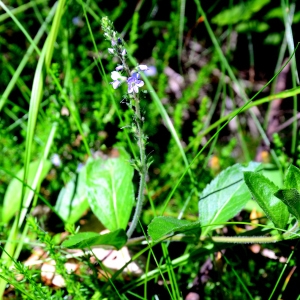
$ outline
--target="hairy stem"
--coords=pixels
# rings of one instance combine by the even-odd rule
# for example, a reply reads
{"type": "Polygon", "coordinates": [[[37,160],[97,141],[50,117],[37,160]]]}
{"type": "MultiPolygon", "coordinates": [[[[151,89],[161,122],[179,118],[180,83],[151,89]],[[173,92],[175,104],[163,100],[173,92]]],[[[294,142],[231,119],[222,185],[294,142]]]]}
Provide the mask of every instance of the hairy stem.
{"type": "MultiPolygon", "coordinates": [[[[145,150],[145,137],[143,131],[143,120],[140,107],[140,101],[137,93],[133,93],[134,103],[134,108],[133,108],[136,127],[136,131],[135,135],[137,140],[137,144],[139,149],[140,155],[140,159],[138,165],[138,167],[140,178],[138,193],[137,199],[136,206],[133,218],[128,230],[127,233],[128,238],[130,238],[134,231],[137,226],[142,210],[144,199],[144,190],[146,181],[147,171],[147,166],[145,150]]],[[[126,63],[125,59],[119,56],[120,59],[128,76],[130,76],[130,71],[126,63]]]]}

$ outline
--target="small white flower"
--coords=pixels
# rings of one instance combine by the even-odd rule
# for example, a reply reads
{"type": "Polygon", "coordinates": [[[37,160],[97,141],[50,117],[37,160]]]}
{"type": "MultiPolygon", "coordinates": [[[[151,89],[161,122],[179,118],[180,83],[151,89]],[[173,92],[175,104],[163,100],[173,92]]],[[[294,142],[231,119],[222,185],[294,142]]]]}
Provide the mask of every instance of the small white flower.
{"type": "Polygon", "coordinates": [[[111,54],[114,54],[114,49],[112,48],[108,48],[108,52],[111,54]]]}
{"type": "Polygon", "coordinates": [[[111,72],[111,77],[113,80],[117,80],[121,77],[122,77],[120,73],[116,71],[112,71],[114,72],[111,72]]]}
{"type": "Polygon", "coordinates": [[[127,53],[125,49],[124,48],[121,54],[123,56],[125,56],[127,53]]]}
{"type": "Polygon", "coordinates": [[[117,71],[113,71],[112,73],[111,71],[111,78],[115,81],[111,82],[111,83],[114,89],[117,89],[123,82],[127,80],[127,77],[123,76],[118,72],[117,71]]]}
{"type": "Polygon", "coordinates": [[[53,165],[57,167],[60,167],[62,163],[60,158],[58,154],[56,153],[54,153],[51,157],[51,159],[50,159],[53,165]]]}
{"type": "Polygon", "coordinates": [[[138,65],[139,70],[144,71],[148,70],[148,69],[147,65],[138,65]]]}

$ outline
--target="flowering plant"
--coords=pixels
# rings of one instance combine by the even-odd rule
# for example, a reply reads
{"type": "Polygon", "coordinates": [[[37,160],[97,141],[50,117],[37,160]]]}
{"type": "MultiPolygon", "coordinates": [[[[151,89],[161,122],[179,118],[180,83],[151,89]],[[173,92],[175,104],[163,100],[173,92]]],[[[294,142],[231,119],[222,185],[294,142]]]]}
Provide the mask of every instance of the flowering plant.
{"type": "Polygon", "coordinates": [[[148,168],[145,151],[145,147],[147,138],[143,131],[143,125],[144,119],[141,114],[139,94],[139,89],[144,86],[144,82],[141,78],[141,74],[140,73],[148,70],[147,66],[143,64],[135,66],[131,71],[126,61],[127,53],[122,39],[114,29],[113,24],[107,17],[102,17],[102,30],[103,28],[105,38],[111,43],[111,48],[108,48],[109,54],[115,56],[120,60],[120,64],[111,73],[112,82],[110,83],[115,90],[122,84],[126,82],[128,86],[127,92],[134,103],[134,106],[128,106],[133,110],[134,116],[135,126],[133,126],[132,131],[135,135],[139,149],[140,155],[139,159],[134,165],[139,173],[140,177],[139,189],[137,198],[136,209],[131,223],[127,233],[128,238],[130,238],[136,227],[141,214],[144,197],[144,192],[145,184],[148,168]]]}

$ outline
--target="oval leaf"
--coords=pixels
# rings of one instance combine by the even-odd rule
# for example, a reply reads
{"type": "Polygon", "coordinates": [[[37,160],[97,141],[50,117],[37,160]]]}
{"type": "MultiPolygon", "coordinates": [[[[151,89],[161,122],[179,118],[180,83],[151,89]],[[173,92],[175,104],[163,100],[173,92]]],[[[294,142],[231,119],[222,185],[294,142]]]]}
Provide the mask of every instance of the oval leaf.
{"type": "Polygon", "coordinates": [[[77,175],[69,182],[68,182],[66,186],[62,188],[59,194],[55,207],[57,214],[66,222],[73,224],[80,219],[82,215],[89,207],[89,203],[87,199],[86,184],[86,171],[84,166],[78,175],[77,175]]]}
{"type": "Polygon", "coordinates": [[[300,170],[296,167],[292,165],[291,164],[288,168],[284,181],[284,185],[285,189],[295,189],[299,191],[300,191],[300,170]]]}
{"type": "MultiPolygon", "coordinates": [[[[251,197],[250,193],[243,179],[243,171],[252,171],[257,170],[260,166],[260,164],[255,162],[250,162],[247,167],[243,167],[242,165],[238,164],[228,168],[220,173],[203,191],[200,196],[199,207],[199,219],[202,227],[210,224],[226,222],[240,212],[247,202],[251,197]]],[[[209,226],[202,229],[202,235],[206,236],[208,231],[213,230],[214,226],[209,226]]]]}
{"type": "MultiPolygon", "coordinates": [[[[22,185],[24,174],[24,168],[20,169],[16,176],[18,178],[13,178],[9,184],[4,197],[2,215],[2,221],[7,224],[15,214],[20,208],[21,201],[22,185]]],[[[40,161],[35,161],[30,163],[29,167],[28,176],[28,180],[27,185],[32,187],[33,182],[39,166],[40,161]]],[[[43,166],[42,172],[37,185],[41,184],[42,180],[46,177],[50,169],[52,164],[49,160],[45,160],[43,166]]],[[[30,191],[28,187],[25,190],[25,194],[24,199],[26,199],[30,191]]]]}
{"type": "Polygon", "coordinates": [[[289,212],[297,218],[298,222],[300,221],[300,196],[299,192],[295,189],[282,189],[284,190],[279,190],[279,191],[275,193],[275,196],[279,198],[281,200],[287,205],[289,212]]]}
{"type": "Polygon", "coordinates": [[[150,237],[151,237],[153,241],[156,241],[167,235],[173,234],[176,232],[189,232],[199,237],[200,235],[201,230],[200,226],[200,222],[192,222],[185,220],[181,220],[176,218],[160,216],[155,218],[154,218],[151,222],[148,227],[148,233],[150,237]]]}
{"type": "Polygon", "coordinates": [[[109,158],[105,159],[101,158],[91,161],[87,164],[86,175],[88,198],[89,203],[92,210],[105,227],[112,231],[122,228],[125,229],[129,220],[134,202],[134,192],[132,180],[133,174],[133,168],[129,162],[129,156],[124,149],[118,149],[119,153],[119,157],[109,158]]]}
{"type": "Polygon", "coordinates": [[[272,182],[261,174],[252,172],[244,172],[244,178],[246,183],[253,197],[264,211],[266,215],[273,223],[275,227],[283,229],[286,227],[288,221],[289,215],[288,209],[286,205],[278,198],[274,194],[278,191],[278,187],[272,182]]]}
{"type": "Polygon", "coordinates": [[[97,233],[93,232],[87,232],[79,233],[75,235],[68,238],[68,240],[64,241],[61,246],[68,248],[73,249],[79,249],[88,248],[95,245],[106,245],[115,247],[118,250],[122,248],[126,243],[127,241],[127,237],[126,232],[122,229],[118,229],[118,230],[105,234],[101,235],[97,233]]]}

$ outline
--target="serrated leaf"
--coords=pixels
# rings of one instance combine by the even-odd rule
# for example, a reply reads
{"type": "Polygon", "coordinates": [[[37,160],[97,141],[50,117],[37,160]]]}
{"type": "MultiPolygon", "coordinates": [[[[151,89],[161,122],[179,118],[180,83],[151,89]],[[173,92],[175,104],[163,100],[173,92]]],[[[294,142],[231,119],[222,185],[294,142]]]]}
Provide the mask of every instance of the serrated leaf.
{"type": "Polygon", "coordinates": [[[68,248],[73,249],[79,249],[88,248],[95,245],[101,245],[112,246],[116,248],[118,250],[122,248],[126,243],[127,241],[127,237],[126,232],[122,229],[118,229],[118,230],[105,234],[101,235],[97,233],[93,232],[87,232],[79,233],[75,235],[68,238],[68,240],[64,241],[61,246],[68,248]]]}
{"type": "Polygon", "coordinates": [[[129,162],[129,156],[124,149],[118,149],[118,157],[104,159],[103,157],[89,162],[86,168],[86,179],[89,204],[93,212],[106,228],[112,231],[122,228],[125,229],[129,220],[134,202],[134,192],[132,180],[133,176],[133,168],[129,162]]]}
{"type": "MultiPolygon", "coordinates": [[[[243,171],[254,171],[259,169],[260,164],[255,162],[250,162],[247,167],[243,167],[242,165],[238,164],[228,168],[220,173],[203,191],[200,196],[199,207],[199,218],[201,226],[217,223],[223,223],[234,217],[238,213],[239,213],[251,197],[250,193],[243,179],[243,171]]],[[[202,228],[202,235],[206,236],[208,232],[216,227],[208,226],[206,228],[202,228]]]]}
{"type": "Polygon", "coordinates": [[[272,221],[275,227],[283,229],[286,227],[288,221],[289,215],[288,209],[286,205],[278,198],[274,194],[278,191],[278,187],[272,182],[261,174],[252,172],[244,172],[244,178],[246,183],[253,197],[257,202],[263,210],[268,218],[272,221]]]}
{"type": "Polygon", "coordinates": [[[286,175],[284,179],[284,185],[285,189],[295,189],[299,191],[300,191],[300,170],[296,167],[292,165],[291,164],[288,168],[286,175]]]}
{"type": "MultiPolygon", "coordinates": [[[[16,176],[19,180],[15,178],[10,182],[6,191],[3,202],[2,219],[3,223],[8,223],[15,214],[20,208],[21,200],[22,187],[22,183],[24,175],[24,168],[20,169],[16,176]]],[[[40,161],[35,161],[30,163],[29,168],[27,185],[32,186],[34,179],[40,163],[40,161]]],[[[43,166],[42,172],[40,177],[38,180],[38,186],[46,176],[50,169],[52,164],[49,160],[45,160],[43,166]]],[[[25,194],[24,199],[26,199],[30,191],[28,187],[25,190],[25,194]]]]}
{"type": "Polygon", "coordinates": [[[68,182],[66,186],[62,188],[59,194],[55,207],[57,214],[66,222],[73,224],[80,219],[82,215],[89,207],[89,203],[87,198],[86,177],[86,171],[84,166],[79,173],[75,176],[68,182]]]}
{"type": "Polygon", "coordinates": [[[299,222],[300,220],[300,195],[298,191],[297,190],[293,188],[294,189],[283,189],[276,192],[275,195],[277,197],[281,200],[286,204],[290,213],[296,217],[299,222]]]}
{"type": "Polygon", "coordinates": [[[195,222],[191,222],[186,220],[181,220],[176,218],[161,216],[159,217],[154,218],[148,226],[148,233],[150,237],[151,237],[153,241],[156,241],[167,235],[183,232],[187,233],[188,232],[197,236],[200,236],[201,229],[199,221],[195,222]]]}

